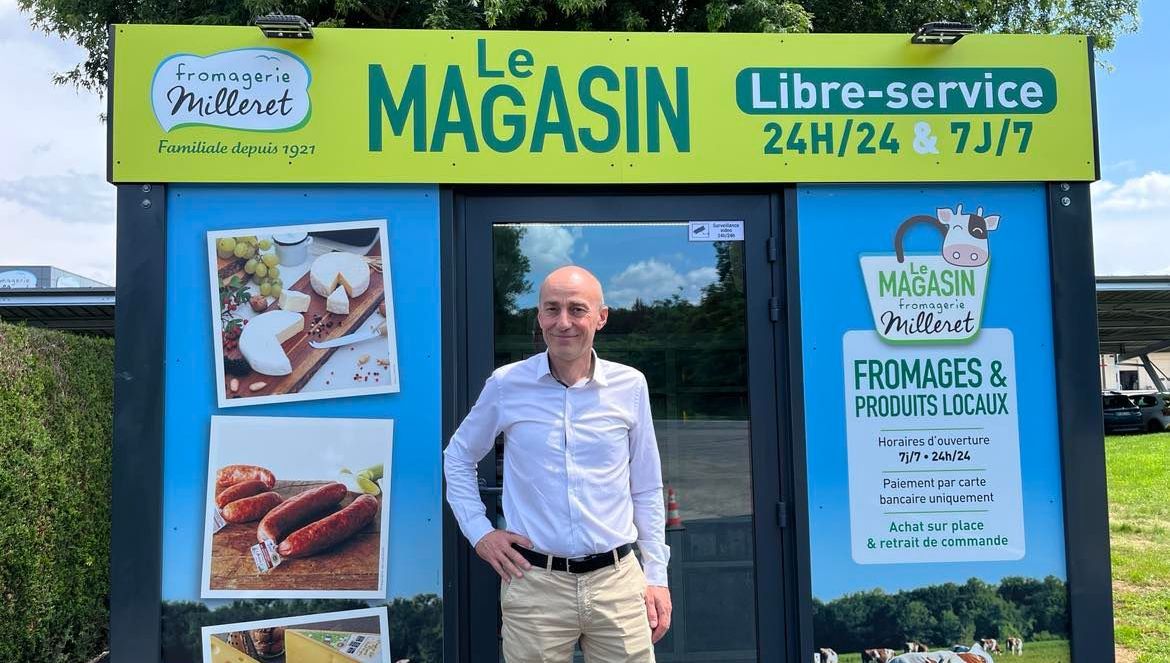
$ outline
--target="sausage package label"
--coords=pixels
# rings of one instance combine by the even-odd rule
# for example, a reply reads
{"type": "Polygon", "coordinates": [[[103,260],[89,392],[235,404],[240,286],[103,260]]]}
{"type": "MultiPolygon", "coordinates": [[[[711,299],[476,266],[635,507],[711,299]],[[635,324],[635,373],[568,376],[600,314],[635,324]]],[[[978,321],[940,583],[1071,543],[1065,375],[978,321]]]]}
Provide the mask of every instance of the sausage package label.
{"type": "Polygon", "coordinates": [[[281,564],[283,560],[277,549],[277,544],[270,539],[266,539],[261,543],[251,546],[250,551],[257,570],[263,574],[274,569],[281,564]]]}
{"type": "Polygon", "coordinates": [[[218,508],[213,510],[211,515],[212,525],[212,533],[217,533],[225,527],[227,523],[223,517],[221,512],[218,508]]]}
{"type": "Polygon", "coordinates": [[[383,659],[380,635],[376,634],[358,633],[341,631],[289,629],[286,633],[286,654],[287,660],[299,663],[380,663],[383,659]]]}

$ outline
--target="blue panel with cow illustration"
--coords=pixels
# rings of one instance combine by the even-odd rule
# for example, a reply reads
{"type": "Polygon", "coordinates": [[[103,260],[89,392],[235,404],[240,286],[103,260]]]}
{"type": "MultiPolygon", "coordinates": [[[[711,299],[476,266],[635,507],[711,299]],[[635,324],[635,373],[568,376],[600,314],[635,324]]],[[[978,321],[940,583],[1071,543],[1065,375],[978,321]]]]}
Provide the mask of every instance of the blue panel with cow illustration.
{"type": "Polygon", "coordinates": [[[805,186],[797,190],[801,327],[815,652],[822,661],[860,652],[862,660],[906,662],[917,652],[951,651],[946,660],[986,661],[998,651],[1044,649],[1047,660],[1069,660],[1069,624],[1062,485],[1056,401],[1046,198],[1043,185],[805,186]]]}

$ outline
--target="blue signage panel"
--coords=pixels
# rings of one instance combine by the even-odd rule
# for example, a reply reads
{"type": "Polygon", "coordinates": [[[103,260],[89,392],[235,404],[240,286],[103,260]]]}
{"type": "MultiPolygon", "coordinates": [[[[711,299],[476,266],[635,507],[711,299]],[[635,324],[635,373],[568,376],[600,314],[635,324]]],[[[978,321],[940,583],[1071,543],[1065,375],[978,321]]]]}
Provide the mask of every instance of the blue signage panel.
{"type": "Polygon", "coordinates": [[[1068,661],[1067,576],[1056,399],[1045,191],[1041,185],[918,186],[807,186],[798,188],[799,267],[815,646],[848,653],[887,649],[894,651],[1046,649],[1068,661]]]}
{"type": "Polygon", "coordinates": [[[440,345],[438,204],[436,187],[174,187],[168,189],[168,273],[153,275],[166,307],[163,569],[162,573],[164,661],[213,660],[238,653],[261,660],[288,647],[311,647],[310,640],[339,643],[374,660],[441,648],[441,584],[440,345]],[[395,629],[400,619],[429,628],[395,629]],[[391,643],[390,632],[406,634],[391,643]]]}

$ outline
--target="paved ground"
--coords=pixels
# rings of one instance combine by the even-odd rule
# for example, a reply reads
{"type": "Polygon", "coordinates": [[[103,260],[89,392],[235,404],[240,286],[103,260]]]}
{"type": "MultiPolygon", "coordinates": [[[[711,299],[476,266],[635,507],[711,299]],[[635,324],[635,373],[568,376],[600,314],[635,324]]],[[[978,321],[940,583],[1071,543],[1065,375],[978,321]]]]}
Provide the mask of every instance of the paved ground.
{"type": "Polygon", "coordinates": [[[751,515],[751,471],[748,421],[704,421],[658,420],[655,424],[663,466],[663,482],[677,491],[682,520],[721,518],[751,515]]]}

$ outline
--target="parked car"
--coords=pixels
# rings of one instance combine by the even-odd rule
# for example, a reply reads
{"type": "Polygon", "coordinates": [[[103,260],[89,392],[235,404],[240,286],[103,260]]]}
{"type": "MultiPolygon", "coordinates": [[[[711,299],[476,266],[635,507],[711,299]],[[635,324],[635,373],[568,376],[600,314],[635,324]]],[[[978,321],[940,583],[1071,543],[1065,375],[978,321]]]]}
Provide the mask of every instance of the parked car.
{"type": "Polygon", "coordinates": [[[1139,432],[1145,430],[1145,423],[1141,409],[1126,395],[1118,393],[1102,393],[1105,433],[1132,432],[1139,432]]]}
{"type": "Polygon", "coordinates": [[[1154,391],[1127,391],[1122,393],[1130,398],[1141,410],[1146,429],[1151,432],[1162,432],[1170,428],[1170,394],[1154,391]]]}

